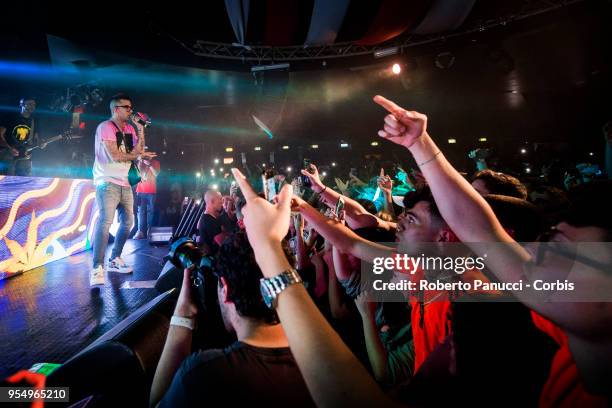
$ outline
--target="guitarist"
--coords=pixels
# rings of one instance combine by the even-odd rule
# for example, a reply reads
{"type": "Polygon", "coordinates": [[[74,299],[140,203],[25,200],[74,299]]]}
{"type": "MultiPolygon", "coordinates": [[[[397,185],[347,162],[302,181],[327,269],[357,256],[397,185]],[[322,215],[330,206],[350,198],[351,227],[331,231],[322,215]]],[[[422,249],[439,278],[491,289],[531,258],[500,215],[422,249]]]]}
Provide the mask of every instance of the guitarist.
{"type": "MultiPolygon", "coordinates": [[[[34,115],[36,108],[36,100],[31,97],[27,97],[20,100],[19,111],[12,112],[0,120],[0,174],[23,176],[30,176],[32,172],[32,163],[31,156],[26,149],[39,144],[39,140],[36,121],[34,115]]],[[[44,143],[39,146],[44,149],[47,143],[44,143]]]]}
{"type": "Polygon", "coordinates": [[[99,213],[96,223],[93,238],[93,268],[90,274],[90,286],[105,285],[105,270],[110,272],[131,273],[133,269],[120,258],[122,250],[134,223],[133,194],[128,175],[132,161],[155,158],[156,153],[144,151],[144,127],[138,123],[134,123],[136,129],[129,123],[133,112],[132,98],[124,94],[117,94],[111,98],[110,104],[111,118],[98,125],[95,136],[95,160],[93,168],[93,176],[96,189],[96,201],[99,213]],[[119,219],[120,225],[116,235],[112,254],[105,269],[104,263],[105,252],[108,242],[109,232],[116,210],[119,210],[119,219]]]}

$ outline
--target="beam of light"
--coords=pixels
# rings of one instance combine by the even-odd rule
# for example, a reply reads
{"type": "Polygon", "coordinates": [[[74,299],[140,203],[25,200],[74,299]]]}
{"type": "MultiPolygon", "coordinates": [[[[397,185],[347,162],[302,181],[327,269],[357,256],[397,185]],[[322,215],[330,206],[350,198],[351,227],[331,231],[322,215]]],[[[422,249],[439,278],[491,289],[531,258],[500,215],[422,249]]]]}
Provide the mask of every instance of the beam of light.
{"type": "Polygon", "coordinates": [[[268,135],[269,139],[273,139],[273,135],[270,129],[259,119],[256,116],[252,115],[251,115],[254,121],[258,127],[268,135]]]}
{"type": "MultiPolygon", "coordinates": [[[[49,83],[67,83],[84,82],[92,80],[112,83],[115,88],[131,88],[136,87],[141,90],[152,90],[164,93],[202,94],[203,93],[216,94],[220,91],[225,90],[226,81],[218,79],[219,74],[215,71],[192,68],[188,69],[159,64],[147,63],[148,67],[142,68],[126,65],[117,65],[109,67],[88,69],[65,65],[55,66],[47,64],[37,64],[22,62],[0,61],[0,78],[8,78],[30,80],[49,83]]],[[[244,77],[237,85],[251,86],[250,77],[244,77]]]]}
{"type": "MultiPolygon", "coordinates": [[[[153,126],[164,126],[169,128],[197,132],[203,132],[217,134],[241,136],[256,136],[260,133],[252,129],[224,126],[202,125],[193,123],[159,119],[155,119],[153,126]]],[[[55,111],[46,109],[36,108],[35,115],[43,116],[62,117],[68,118],[73,114],[60,111],[55,111]]],[[[92,114],[85,113],[80,116],[81,121],[101,122],[109,119],[110,115],[92,114]]],[[[4,105],[0,105],[0,111],[14,112],[18,112],[17,106],[4,105]]]]}
{"type": "Polygon", "coordinates": [[[399,64],[395,63],[392,67],[392,72],[397,75],[401,73],[401,66],[399,64]]]}

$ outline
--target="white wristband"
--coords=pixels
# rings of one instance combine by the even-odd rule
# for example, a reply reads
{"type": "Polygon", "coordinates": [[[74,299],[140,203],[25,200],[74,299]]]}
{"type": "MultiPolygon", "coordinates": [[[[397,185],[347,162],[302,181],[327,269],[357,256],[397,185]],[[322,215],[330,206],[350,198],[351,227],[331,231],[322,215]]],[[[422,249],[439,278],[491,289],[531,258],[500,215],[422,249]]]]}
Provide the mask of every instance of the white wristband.
{"type": "Polygon", "coordinates": [[[172,316],[170,321],[170,325],[179,326],[187,328],[191,330],[193,330],[195,326],[194,323],[194,319],[177,316],[172,316]]]}

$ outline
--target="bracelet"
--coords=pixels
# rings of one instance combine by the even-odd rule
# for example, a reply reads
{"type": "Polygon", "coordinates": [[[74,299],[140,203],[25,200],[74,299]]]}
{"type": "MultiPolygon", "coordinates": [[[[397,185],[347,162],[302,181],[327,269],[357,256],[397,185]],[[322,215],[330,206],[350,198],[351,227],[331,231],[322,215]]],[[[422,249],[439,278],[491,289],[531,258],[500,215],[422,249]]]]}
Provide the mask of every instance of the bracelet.
{"type": "Polygon", "coordinates": [[[184,327],[193,330],[195,326],[194,324],[194,320],[193,319],[179,316],[172,316],[170,321],[170,325],[184,327]]]}
{"type": "Polygon", "coordinates": [[[430,159],[423,162],[417,165],[420,167],[427,164],[436,159],[436,158],[440,153],[441,155],[441,150],[438,151],[438,152],[434,154],[434,156],[430,159]]]}

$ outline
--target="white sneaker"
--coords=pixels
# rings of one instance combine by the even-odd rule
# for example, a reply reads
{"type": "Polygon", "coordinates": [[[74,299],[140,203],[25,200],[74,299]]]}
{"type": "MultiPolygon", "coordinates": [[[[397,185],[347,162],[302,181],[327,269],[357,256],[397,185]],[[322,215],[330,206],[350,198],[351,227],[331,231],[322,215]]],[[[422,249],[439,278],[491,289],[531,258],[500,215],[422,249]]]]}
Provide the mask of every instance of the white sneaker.
{"type": "Polygon", "coordinates": [[[90,275],[90,285],[91,287],[105,284],[105,280],[104,269],[101,264],[99,266],[91,270],[90,275]]]}
{"type": "Polygon", "coordinates": [[[120,257],[117,257],[110,261],[109,262],[107,267],[107,271],[111,272],[126,273],[132,273],[133,269],[123,261],[120,257]]]}

